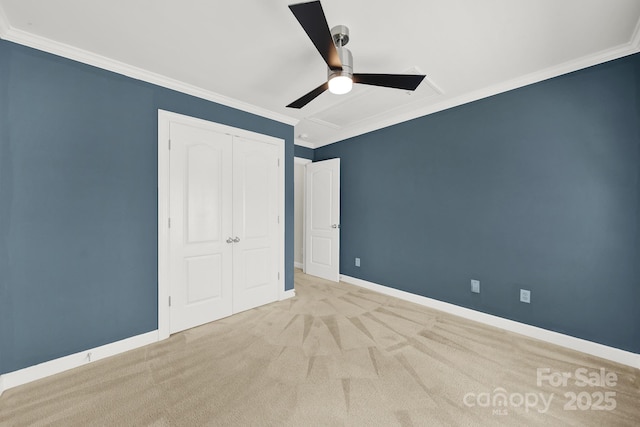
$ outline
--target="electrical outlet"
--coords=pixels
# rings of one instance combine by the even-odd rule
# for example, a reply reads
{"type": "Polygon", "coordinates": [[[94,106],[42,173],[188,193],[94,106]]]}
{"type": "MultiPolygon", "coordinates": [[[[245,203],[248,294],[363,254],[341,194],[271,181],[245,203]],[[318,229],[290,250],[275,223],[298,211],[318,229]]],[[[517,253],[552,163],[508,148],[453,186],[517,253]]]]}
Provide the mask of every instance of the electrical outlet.
{"type": "Polygon", "coordinates": [[[355,265],[356,267],[360,267],[360,258],[357,258],[356,256],[355,261],[355,265]]]}
{"type": "Polygon", "coordinates": [[[480,281],[478,280],[473,280],[472,278],[471,283],[471,292],[474,293],[480,293],[480,281]]]}
{"type": "Polygon", "coordinates": [[[526,303],[530,303],[530,300],[531,294],[530,290],[520,289],[520,302],[526,303]]]}

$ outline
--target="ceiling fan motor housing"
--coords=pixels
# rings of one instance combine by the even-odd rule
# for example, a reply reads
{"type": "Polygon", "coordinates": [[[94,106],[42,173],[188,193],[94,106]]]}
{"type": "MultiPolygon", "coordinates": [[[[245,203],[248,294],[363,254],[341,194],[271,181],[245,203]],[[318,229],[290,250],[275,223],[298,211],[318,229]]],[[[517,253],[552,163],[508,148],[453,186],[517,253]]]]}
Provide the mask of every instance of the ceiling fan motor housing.
{"type": "Polygon", "coordinates": [[[348,49],[344,47],[349,41],[349,28],[343,25],[337,25],[330,30],[342,65],[342,70],[332,70],[328,67],[328,79],[339,76],[345,76],[352,79],[353,71],[353,60],[352,53],[348,49]]]}
{"type": "Polygon", "coordinates": [[[340,60],[342,64],[342,70],[333,70],[328,67],[328,79],[338,76],[344,76],[352,78],[353,72],[353,60],[351,52],[346,48],[342,47],[338,47],[337,50],[340,60]]]}

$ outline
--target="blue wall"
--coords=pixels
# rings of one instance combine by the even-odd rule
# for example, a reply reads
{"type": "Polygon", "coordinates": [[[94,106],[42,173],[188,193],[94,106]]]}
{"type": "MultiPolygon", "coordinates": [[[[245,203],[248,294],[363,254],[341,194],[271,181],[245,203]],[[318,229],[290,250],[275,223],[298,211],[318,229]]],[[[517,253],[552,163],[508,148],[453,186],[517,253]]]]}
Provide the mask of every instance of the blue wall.
{"type": "Polygon", "coordinates": [[[341,273],[388,286],[637,353],[640,353],[640,144],[640,55],[634,55],[366,134],[314,150],[315,161],[341,157],[341,273]],[[531,289],[532,304],[519,303],[519,288],[531,289]],[[481,280],[481,295],[470,293],[470,279],[481,280]],[[361,268],[354,267],[354,257],[361,257],[361,268]]]}
{"type": "Polygon", "coordinates": [[[297,157],[306,159],[311,160],[313,161],[314,157],[314,150],[306,147],[295,145],[294,148],[294,156],[297,157]]]}
{"type": "Polygon", "coordinates": [[[0,41],[0,374],[157,329],[157,109],[164,109],[285,139],[286,187],[286,289],[293,289],[293,127],[288,125],[4,41],[0,41]]]}

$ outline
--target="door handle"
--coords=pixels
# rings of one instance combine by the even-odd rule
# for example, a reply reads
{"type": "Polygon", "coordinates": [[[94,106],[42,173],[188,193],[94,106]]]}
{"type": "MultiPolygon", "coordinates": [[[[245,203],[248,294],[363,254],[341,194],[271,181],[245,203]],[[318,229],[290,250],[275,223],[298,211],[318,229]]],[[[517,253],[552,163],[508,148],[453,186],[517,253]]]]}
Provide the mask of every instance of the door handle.
{"type": "Polygon", "coordinates": [[[235,241],[230,237],[225,241],[228,243],[232,243],[235,241]]]}
{"type": "Polygon", "coordinates": [[[340,226],[339,224],[333,224],[331,227],[335,229],[338,228],[339,230],[340,226]]]}
{"type": "Polygon", "coordinates": [[[233,242],[238,243],[236,242],[240,242],[240,238],[236,236],[233,240],[233,242]]]}

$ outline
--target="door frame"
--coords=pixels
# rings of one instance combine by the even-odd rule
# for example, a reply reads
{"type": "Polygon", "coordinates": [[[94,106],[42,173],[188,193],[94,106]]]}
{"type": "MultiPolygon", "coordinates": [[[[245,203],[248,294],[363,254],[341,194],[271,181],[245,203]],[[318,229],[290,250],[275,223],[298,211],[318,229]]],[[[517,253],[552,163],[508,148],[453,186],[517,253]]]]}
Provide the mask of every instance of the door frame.
{"type": "MultiPolygon", "coordinates": [[[[312,160],[304,158],[298,157],[294,157],[294,188],[295,186],[295,166],[300,164],[303,168],[302,179],[302,183],[300,183],[302,187],[302,249],[302,264],[297,264],[295,260],[295,253],[294,256],[294,268],[301,268],[304,273],[306,269],[306,250],[305,246],[306,242],[306,229],[305,225],[306,221],[306,165],[313,162],[312,160]]],[[[296,195],[294,192],[294,206],[296,202],[297,203],[295,199],[296,195]]],[[[294,238],[295,240],[295,225],[294,223],[294,238]]],[[[294,215],[294,222],[296,219],[294,215]]]]}
{"type": "Polygon", "coordinates": [[[170,334],[170,321],[169,298],[170,289],[169,274],[169,247],[170,243],[169,234],[169,190],[170,178],[169,169],[170,123],[177,123],[201,128],[257,141],[276,145],[278,149],[279,166],[278,171],[278,214],[279,218],[278,231],[278,265],[279,277],[277,282],[279,299],[286,299],[285,282],[285,171],[286,164],[284,156],[285,141],[282,139],[193,117],[158,109],[158,238],[158,341],[168,338],[170,334]]]}

